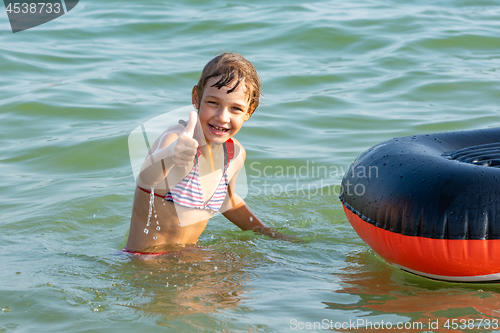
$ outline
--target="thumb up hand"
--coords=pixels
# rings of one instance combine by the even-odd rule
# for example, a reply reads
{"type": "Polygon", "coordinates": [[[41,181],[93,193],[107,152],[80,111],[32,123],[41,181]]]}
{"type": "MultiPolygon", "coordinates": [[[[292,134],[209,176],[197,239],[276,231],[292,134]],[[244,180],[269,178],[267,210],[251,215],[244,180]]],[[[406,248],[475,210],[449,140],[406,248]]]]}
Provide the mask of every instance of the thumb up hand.
{"type": "Polygon", "coordinates": [[[193,137],[194,131],[196,127],[197,119],[197,115],[195,111],[191,111],[189,119],[187,126],[179,136],[175,143],[174,149],[173,160],[175,165],[185,167],[193,160],[195,155],[197,151],[198,143],[193,137]]]}

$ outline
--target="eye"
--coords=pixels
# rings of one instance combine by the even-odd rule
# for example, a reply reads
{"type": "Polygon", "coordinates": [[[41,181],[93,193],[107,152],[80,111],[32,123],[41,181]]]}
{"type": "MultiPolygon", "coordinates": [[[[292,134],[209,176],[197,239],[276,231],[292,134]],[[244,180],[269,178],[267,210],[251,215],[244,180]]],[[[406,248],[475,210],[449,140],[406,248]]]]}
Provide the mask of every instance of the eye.
{"type": "Polygon", "coordinates": [[[207,101],[207,103],[213,105],[217,105],[217,102],[213,101],[207,101]]]}

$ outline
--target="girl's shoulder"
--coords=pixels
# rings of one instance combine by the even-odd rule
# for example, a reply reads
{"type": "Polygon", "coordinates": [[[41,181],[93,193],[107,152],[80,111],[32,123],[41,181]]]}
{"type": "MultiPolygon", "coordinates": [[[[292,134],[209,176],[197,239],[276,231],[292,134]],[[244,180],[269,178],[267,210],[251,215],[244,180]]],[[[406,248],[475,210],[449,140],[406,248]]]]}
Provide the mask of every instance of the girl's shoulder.
{"type": "Polygon", "coordinates": [[[233,138],[230,139],[233,143],[235,153],[235,157],[239,154],[243,154],[243,157],[246,157],[246,152],[244,148],[238,140],[233,137],[233,138]]]}
{"type": "Polygon", "coordinates": [[[228,153],[229,160],[234,164],[238,162],[239,160],[238,164],[242,165],[246,158],[246,152],[244,148],[239,141],[234,138],[230,138],[226,143],[226,146],[228,153]]]}
{"type": "Polygon", "coordinates": [[[228,155],[233,155],[231,158],[229,165],[230,174],[234,175],[238,173],[243,166],[246,158],[246,152],[245,150],[239,141],[233,138],[232,137],[233,152],[229,154],[229,146],[228,149],[228,155]]]}
{"type": "Polygon", "coordinates": [[[185,121],[181,119],[178,123],[167,128],[164,133],[174,133],[178,135],[180,135],[184,130],[186,126],[186,122],[185,121]]]}
{"type": "Polygon", "coordinates": [[[173,125],[164,130],[156,139],[152,146],[151,147],[151,151],[155,151],[159,148],[164,148],[176,140],[185,128],[182,124],[178,123],[178,124],[173,125]]]}
{"type": "Polygon", "coordinates": [[[158,140],[165,139],[167,136],[171,139],[168,141],[176,140],[179,135],[184,131],[185,127],[181,122],[183,120],[179,120],[179,123],[171,126],[164,130],[164,132],[159,136],[158,140]]]}

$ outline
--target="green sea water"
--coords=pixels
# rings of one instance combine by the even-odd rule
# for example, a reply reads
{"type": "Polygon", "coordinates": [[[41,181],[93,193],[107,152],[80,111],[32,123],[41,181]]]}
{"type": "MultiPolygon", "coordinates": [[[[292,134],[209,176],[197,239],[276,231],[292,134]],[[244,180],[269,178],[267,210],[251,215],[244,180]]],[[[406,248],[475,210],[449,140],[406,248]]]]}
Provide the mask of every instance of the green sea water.
{"type": "Polygon", "coordinates": [[[422,331],[441,332],[447,319],[500,319],[498,284],[464,284],[433,281],[405,273],[384,262],[354,233],[343,212],[337,193],[344,172],[356,157],[376,143],[399,136],[500,126],[500,1],[487,0],[427,1],[360,0],[350,1],[182,1],[82,0],[70,13],[43,25],[13,35],[5,11],[0,10],[0,238],[0,332],[295,332],[319,322],[308,331],[322,331],[325,321],[336,331],[356,331],[339,327],[351,321],[424,323],[422,331]],[[246,172],[248,183],[247,203],[269,225],[303,240],[300,244],[275,240],[239,230],[220,215],[211,220],[198,245],[179,255],[169,255],[146,261],[121,253],[129,225],[135,183],[129,155],[128,137],[135,128],[155,117],[190,104],[190,92],[206,62],[222,51],[240,52],[256,66],[263,83],[262,105],[236,136],[247,150],[246,172]],[[428,327],[439,320],[440,329],[428,327]]]}

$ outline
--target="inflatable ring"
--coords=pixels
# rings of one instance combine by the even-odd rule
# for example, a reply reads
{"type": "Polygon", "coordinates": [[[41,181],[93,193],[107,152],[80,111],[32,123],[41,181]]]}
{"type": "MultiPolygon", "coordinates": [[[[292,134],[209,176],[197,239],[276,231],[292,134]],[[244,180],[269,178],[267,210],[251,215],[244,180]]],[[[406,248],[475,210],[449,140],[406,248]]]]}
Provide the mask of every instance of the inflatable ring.
{"type": "Polygon", "coordinates": [[[481,130],[420,135],[397,138],[381,143],[371,148],[358,157],[349,168],[342,181],[340,198],[349,221],[361,239],[388,262],[409,272],[436,279],[454,281],[489,281],[500,280],[500,129],[486,129],[481,130]]]}

